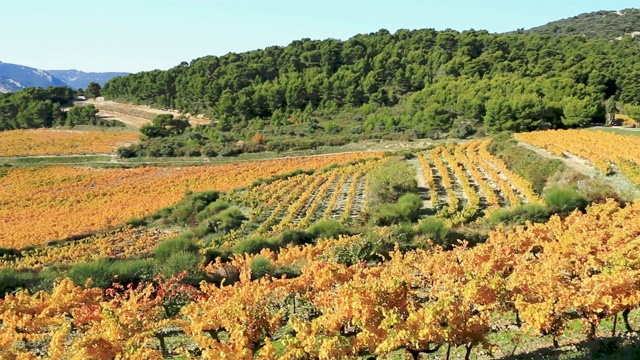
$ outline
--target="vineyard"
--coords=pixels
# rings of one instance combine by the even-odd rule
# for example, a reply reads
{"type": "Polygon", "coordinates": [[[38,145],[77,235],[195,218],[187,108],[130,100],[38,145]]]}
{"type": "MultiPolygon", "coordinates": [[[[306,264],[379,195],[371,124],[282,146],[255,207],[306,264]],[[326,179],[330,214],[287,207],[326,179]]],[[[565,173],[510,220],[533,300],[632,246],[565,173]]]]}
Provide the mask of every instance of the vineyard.
{"type": "Polygon", "coordinates": [[[74,235],[83,234],[122,224],[132,218],[145,216],[164,207],[174,204],[187,193],[215,189],[222,191],[249,185],[257,179],[297,169],[317,169],[336,163],[341,164],[378,155],[374,153],[351,153],[346,154],[231,164],[198,166],[177,168],[147,167],[124,169],[101,169],[66,167],[22,168],[12,169],[0,179],[0,246],[19,248],[32,245],[40,245],[52,240],[61,239],[74,235]]]}
{"type": "Polygon", "coordinates": [[[543,148],[558,156],[574,155],[587,160],[605,175],[611,174],[619,171],[628,179],[640,187],[640,141],[638,137],[622,135],[600,131],[570,130],[550,130],[538,132],[515,134],[515,138],[519,141],[543,148]]]}
{"type": "Polygon", "coordinates": [[[42,356],[65,359],[67,353],[76,358],[162,358],[169,355],[181,355],[187,358],[284,359],[312,358],[331,359],[405,352],[416,357],[418,353],[459,354],[468,358],[472,352],[504,357],[516,350],[491,343],[492,335],[506,324],[527,337],[538,335],[547,336],[550,344],[560,345],[561,336],[576,318],[587,339],[616,329],[601,327],[604,319],[622,317],[620,328],[633,329],[629,315],[640,302],[638,283],[640,249],[637,235],[640,231],[640,203],[620,208],[613,202],[591,207],[586,214],[575,213],[563,220],[554,216],[549,223],[493,232],[486,243],[470,249],[463,245],[451,251],[421,250],[393,254],[381,264],[360,263],[348,267],[331,259],[334,249],[359,241],[359,236],[320,241],[316,244],[290,247],[277,253],[267,250],[253,256],[238,256],[228,263],[217,262],[208,265],[207,272],[232,267],[240,273],[240,281],[224,287],[203,284],[199,289],[179,284],[174,278],[104,292],[100,289],[79,287],[64,279],[49,293],[7,295],[0,304],[3,326],[0,332],[0,347],[10,356],[34,356],[29,350],[36,342],[48,344],[42,356]],[[272,266],[297,266],[302,274],[294,278],[251,280],[251,265],[257,258],[268,259],[272,266]],[[174,314],[171,305],[184,298],[194,300],[174,314]],[[177,343],[169,340],[176,336],[182,339],[177,343]]]}
{"type": "Polygon", "coordinates": [[[103,153],[112,153],[119,147],[136,142],[140,134],[132,133],[121,133],[102,131],[76,131],[64,130],[36,129],[34,130],[17,130],[0,132],[0,156],[6,157],[21,156],[64,155],[73,155],[103,153]]]}
{"type": "Polygon", "coordinates": [[[21,256],[11,260],[0,259],[0,268],[10,268],[20,270],[39,271],[53,265],[58,266],[70,266],[78,263],[94,261],[104,258],[117,259],[124,259],[149,255],[161,241],[175,235],[176,231],[125,227],[118,229],[97,234],[75,241],[63,242],[54,246],[37,247],[21,252],[21,256]]]}
{"type": "MultiPolygon", "coordinates": [[[[0,358],[135,359],[139,358],[328,359],[373,357],[398,359],[433,354],[439,358],[494,358],[529,354],[531,344],[553,348],[633,330],[640,324],[635,310],[640,302],[640,203],[600,202],[580,211],[548,214],[544,222],[522,222],[503,227],[491,222],[495,213],[515,211],[524,207],[545,208],[548,194],[535,193],[532,184],[492,150],[492,139],[431,147],[405,156],[384,156],[380,153],[355,153],[204,166],[105,169],[62,167],[10,167],[0,179],[0,285],[9,290],[0,301],[0,358]],[[450,231],[486,231],[480,242],[430,231],[434,223],[450,231]],[[401,202],[406,194],[418,198],[419,216],[410,215],[415,201],[401,202]],[[322,226],[335,228],[341,235],[322,236],[322,226]],[[9,282],[38,285],[22,291],[9,282]],[[383,213],[385,225],[374,222],[383,213]],[[386,186],[397,190],[390,198],[386,186]]],[[[632,154],[603,160],[616,169],[634,160],[632,154]]],[[[565,151],[597,163],[599,159],[566,144],[565,151]]],[[[550,140],[547,146],[518,134],[518,139],[554,151],[550,140]]],[[[628,143],[629,154],[639,152],[628,143]]]]}
{"type": "Polygon", "coordinates": [[[436,217],[443,218],[453,225],[457,225],[467,223],[500,207],[513,207],[525,203],[540,203],[541,199],[533,191],[530,184],[518,175],[509,170],[504,162],[490,154],[487,150],[490,140],[481,142],[469,142],[465,144],[443,147],[437,147],[428,152],[418,154],[419,163],[428,187],[429,195],[429,206],[436,217]]]}

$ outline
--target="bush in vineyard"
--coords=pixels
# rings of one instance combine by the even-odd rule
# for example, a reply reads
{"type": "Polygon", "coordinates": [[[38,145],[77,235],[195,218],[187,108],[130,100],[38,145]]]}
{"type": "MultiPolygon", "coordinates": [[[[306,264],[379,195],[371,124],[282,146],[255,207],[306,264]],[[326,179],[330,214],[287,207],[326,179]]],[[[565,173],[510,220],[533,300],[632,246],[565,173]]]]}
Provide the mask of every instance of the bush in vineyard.
{"type": "Polygon", "coordinates": [[[417,187],[416,176],[416,169],[405,161],[395,158],[390,158],[381,166],[371,172],[370,179],[370,194],[372,204],[389,203],[394,203],[404,194],[410,192],[416,192],[417,187]]]}

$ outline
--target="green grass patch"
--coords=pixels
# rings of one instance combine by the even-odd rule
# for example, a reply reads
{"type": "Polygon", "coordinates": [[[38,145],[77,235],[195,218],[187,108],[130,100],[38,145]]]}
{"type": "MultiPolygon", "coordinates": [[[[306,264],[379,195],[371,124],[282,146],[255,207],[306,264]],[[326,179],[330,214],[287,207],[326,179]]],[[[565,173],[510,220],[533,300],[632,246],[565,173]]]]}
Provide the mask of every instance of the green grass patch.
{"type": "Polygon", "coordinates": [[[113,157],[102,155],[83,155],[81,156],[41,156],[19,157],[10,157],[0,158],[0,164],[4,164],[18,166],[46,166],[69,165],[85,165],[95,163],[108,163],[113,157]]]}
{"type": "Polygon", "coordinates": [[[601,131],[619,134],[621,135],[636,136],[640,136],[640,130],[636,130],[620,128],[607,128],[602,127],[598,128],[592,128],[588,130],[597,131],[601,131]]]}
{"type": "Polygon", "coordinates": [[[562,160],[552,159],[548,159],[522,147],[518,146],[516,141],[512,137],[510,133],[501,133],[495,137],[488,149],[491,153],[504,161],[510,169],[531,183],[534,191],[540,195],[550,177],[562,169],[563,165],[562,160]]]}

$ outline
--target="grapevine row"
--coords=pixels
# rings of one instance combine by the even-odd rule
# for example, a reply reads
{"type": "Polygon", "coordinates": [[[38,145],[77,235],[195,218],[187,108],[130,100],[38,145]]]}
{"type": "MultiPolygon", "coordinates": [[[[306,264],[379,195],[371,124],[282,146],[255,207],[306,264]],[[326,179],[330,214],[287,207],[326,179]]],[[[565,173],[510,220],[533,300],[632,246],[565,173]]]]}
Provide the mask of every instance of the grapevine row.
{"type": "Polygon", "coordinates": [[[420,164],[424,175],[425,180],[429,188],[429,192],[430,196],[431,206],[433,209],[437,209],[439,205],[439,201],[438,196],[436,184],[431,167],[430,163],[426,157],[423,153],[418,153],[418,159],[420,164]]]}
{"type": "Polygon", "coordinates": [[[441,177],[441,182],[447,193],[448,204],[435,215],[447,219],[453,217],[458,212],[459,206],[459,200],[457,197],[453,188],[453,184],[446,166],[440,157],[440,155],[444,149],[440,147],[437,147],[430,151],[430,155],[431,155],[437,171],[441,177]]]}
{"type": "MultiPolygon", "coordinates": [[[[541,199],[534,191],[530,182],[526,180],[519,175],[510,170],[505,163],[501,160],[491,155],[485,159],[489,161],[501,171],[508,178],[510,182],[516,185],[528,202],[533,203],[542,203],[541,199]]],[[[481,148],[484,154],[487,154],[486,148],[489,144],[491,140],[482,142],[481,148]]]]}
{"type": "MultiPolygon", "coordinates": [[[[570,319],[577,317],[588,340],[597,337],[604,319],[621,316],[628,331],[633,330],[627,314],[640,306],[640,241],[636,238],[640,230],[640,202],[621,207],[613,200],[588,208],[586,213],[576,212],[564,219],[555,216],[546,224],[533,224],[508,231],[498,229],[490,234],[487,242],[472,248],[461,246],[449,251],[438,249],[391,253],[389,259],[379,264],[362,263],[349,266],[335,262],[329,254],[335,246],[342,247],[362,240],[358,235],[283,249],[278,253],[265,249],[260,254],[237,256],[225,264],[219,260],[206,267],[207,272],[222,268],[235,268],[240,274],[240,281],[225,286],[203,283],[196,289],[165,281],[110,291],[76,286],[65,279],[48,292],[8,294],[0,303],[0,349],[10,358],[60,358],[72,352],[82,358],[161,358],[167,355],[189,357],[250,359],[307,358],[330,359],[355,357],[363,353],[384,357],[402,349],[413,354],[436,352],[438,357],[445,356],[446,348],[464,347],[467,358],[476,346],[491,347],[490,335],[510,317],[518,327],[514,311],[522,322],[521,333],[550,336],[552,345],[558,346],[563,332],[574,325],[570,319]],[[251,280],[251,265],[258,256],[269,259],[274,266],[299,266],[302,275],[292,278],[251,280]],[[162,336],[166,328],[179,329],[182,338],[193,343],[189,349],[168,347],[162,336]],[[184,294],[190,301],[174,316],[166,312],[164,306],[184,294]],[[30,353],[35,344],[44,344],[44,355],[30,353]]],[[[513,349],[493,348],[494,355],[509,355],[513,349]]]]}
{"type": "Polygon", "coordinates": [[[606,176],[619,170],[636,185],[640,186],[640,139],[634,136],[629,136],[601,131],[581,130],[549,130],[536,132],[516,134],[513,136],[519,141],[543,148],[558,156],[563,156],[567,153],[575,155],[589,161],[606,176]]]}

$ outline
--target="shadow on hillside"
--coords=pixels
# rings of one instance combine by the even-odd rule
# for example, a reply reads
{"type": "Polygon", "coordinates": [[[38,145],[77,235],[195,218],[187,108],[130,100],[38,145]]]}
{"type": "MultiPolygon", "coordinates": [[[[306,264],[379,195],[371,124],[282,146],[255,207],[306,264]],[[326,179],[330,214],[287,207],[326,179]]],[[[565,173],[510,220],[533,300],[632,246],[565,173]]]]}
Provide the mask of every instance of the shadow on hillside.
{"type": "MultiPolygon", "coordinates": [[[[424,187],[417,187],[417,192],[421,199],[422,199],[423,203],[429,200],[430,200],[430,196],[428,188],[424,187]]],[[[435,215],[436,212],[434,208],[423,206],[421,209],[420,214],[422,217],[435,215]]]]}
{"type": "Polygon", "coordinates": [[[600,338],[590,341],[585,340],[578,343],[562,346],[559,348],[546,347],[530,352],[499,358],[505,360],[544,359],[554,360],[575,359],[575,360],[598,359],[631,360],[640,359],[640,340],[637,333],[625,333],[621,336],[600,338]]]}

